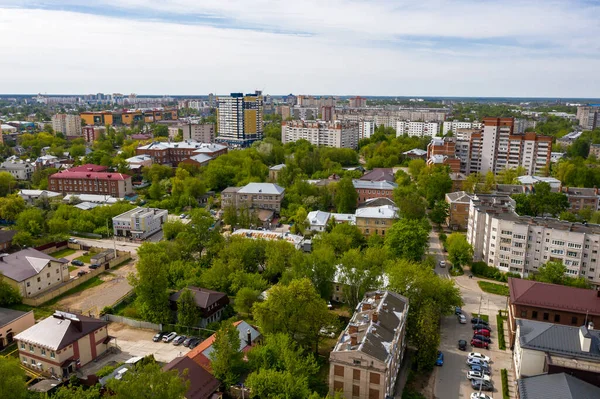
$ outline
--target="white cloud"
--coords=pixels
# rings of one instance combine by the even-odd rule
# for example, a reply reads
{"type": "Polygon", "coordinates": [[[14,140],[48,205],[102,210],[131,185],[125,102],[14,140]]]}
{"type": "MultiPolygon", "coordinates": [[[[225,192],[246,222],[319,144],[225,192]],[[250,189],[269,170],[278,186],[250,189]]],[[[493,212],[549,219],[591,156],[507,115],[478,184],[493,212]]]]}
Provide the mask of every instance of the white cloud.
{"type": "Polygon", "coordinates": [[[241,1],[180,1],[102,0],[99,4],[133,10],[145,7],[158,13],[201,13],[230,18],[235,26],[260,27],[266,31],[115,18],[73,12],[11,8],[0,9],[0,36],[11,40],[0,40],[0,85],[2,92],[25,93],[45,92],[54,93],[125,92],[168,94],[198,94],[261,89],[273,94],[300,93],[387,95],[528,96],[594,97],[598,95],[600,84],[595,77],[599,66],[598,45],[593,42],[600,28],[581,7],[568,7],[562,2],[549,3],[543,7],[531,2],[507,3],[477,2],[444,3],[437,7],[414,6],[412,2],[317,1],[285,2],[258,0],[249,5],[241,1]],[[273,30],[309,32],[310,36],[269,33],[273,30]],[[565,23],[577,17],[579,23],[565,23]]]}

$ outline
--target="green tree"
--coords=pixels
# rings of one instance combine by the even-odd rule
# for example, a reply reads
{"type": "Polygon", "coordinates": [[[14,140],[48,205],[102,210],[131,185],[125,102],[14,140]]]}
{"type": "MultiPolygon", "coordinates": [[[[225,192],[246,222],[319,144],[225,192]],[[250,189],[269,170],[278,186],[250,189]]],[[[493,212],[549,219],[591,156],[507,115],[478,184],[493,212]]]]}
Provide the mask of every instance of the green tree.
{"type": "Polygon", "coordinates": [[[16,222],[16,226],[17,230],[31,234],[34,237],[40,236],[45,230],[45,218],[44,213],[40,209],[34,208],[28,208],[21,212],[17,218],[16,222]]]}
{"type": "Polygon", "coordinates": [[[402,217],[408,219],[423,219],[426,215],[426,209],[427,205],[425,201],[417,191],[415,186],[413,185],[406,187],[399,187],[394,190],[394,199],[398,207],[402,217]]]}
{"type": "Polygon", "coordinates": [[[26,384],[26,376],[24,371],[19,367],[19,358],[7,357],[0,356],[0,374],[3,378],[0,378],[0,397],[5,398],[24,399],[28,398],[28,392],[26,384]]]}
{"type": "Polygon", "coordinates": [[[21,296],[18,290],[14,287],[5,281],[2,272],[0,272],[0,306],[6,306],[16,304],[21,302],[21,296]]]}
{"type": "Polygon", "coordinates": [[[536,281],[545,282],[547,283],[564,285],[566,277],[565,274],[567,270],[563,263],[554,261],[549,261],[544,265],[538,268],[537,274],[534,274],[534,278],[536,281]]]}
{"type": "Polygon", "coordinates": [[[235,299],[234,305],[234,309],[237,313],[249,315],[251,312],[253,304],[257,301],[260,294],[259,292],[249,287],[242,287],[237,293],[235,299]]]}
{"type": "Polygon", "coordinates": [[[13,245],[14,245],[21,248],[32,247],[34,244],[34,239],[32,235],[28,232],[24,231],[18,231],[13,237],[12,241],[13,245]]]}
{"type": "Polygon", "coordinates": [[[77,386],[70,385],[66,386],[62,386],[50,397],[47,393],[45,396],[46,399],[99,399],[103,397],[98,386],[88,387],[84,389],[82,386],[77,386]]]}
{"type": "Polygon", "coordinates": [[[417,179],[417,177],[421,175],[422,171],[426,168],[426,162],[422,159],[414,159],[410,161],[409,161],[408,165],[409,173],[412,177],[413,179],[417,179]]]}
{"type": "Polygon", "coordinates": [[[338,213],[353,213],[356,209],[358,199],[358,195],[354,186],[351,178],[345,177],[338,182],[336,186],[335,198],[335,202],[338,213]]]}
{"type": "Polygon", "coordinates": [[[5,197],[9,194],[13,192],[17,187],[17,183],[14,177],[8,172],[0,172],[0,197],[5,197]]]}
{"type": "Polygon", "coordinates": [[[442,200],[445,198],[445,194],[451,191],[453,184],[449,174],[449,167],[437,165],[436,166],[424,169],[422,171],[418,178],[418,187],[420,192],[426,199],[430,207],[432,207],[435,201],[442,200]]]}
{"type": "Polygon", "coordinates": [[[420,220],[402,219],[395,222],[386,234],[385,244],[389,251],[395,256],[412,260],[417,261],[423,258],[428,244],[429,236],[429,230],[424,222],[420,220]]]}
{"type": "Polygon", "coordinates": [[[481,175],[477,171],[476,173],[472,173],[467,176],[467,177],[463,182],[463,183],[462,187],[465,192],[472,194],[476,192],[478,186],[482,181],[483,180],[481,175]]]}
{"type": "Polygon", "coordinates": [[[306,377],[299,377],[295,376],[289,372],[281,371],[274,369],[261,369],[249,375],[245,383],[251,390],[251,398],[261,398],[274,399],[279,398],[296,399],[309,398],[310,392],[306,377]]]}
{"type": "Polygon", "coordinates": [[[184,381],[186,374],[180,376],[177,371],[170,371],[164,372],[158,364],[154,362],[149,362],[137,366],[123,375],[121,379],[112,379],[107,382],[107,389],[113,393],[112,398],[119,399],[143,399],[150,398],[173,399],[179,399],[183,398],[189,387],[189,381],[184,381]]]}
{"type": "Polygon", "coordinates": [[[8,196],[0,198],[0,218],[9,221],[16,221],[20,213],[26,208],[26,204],[22,197],[17,194],[12,194],[8,196]]]}
{"type": "Polygon", "coordinates": [[[445,222],[448,217],[449,213],[449,206],[447,202],[443,200],[438,200],[435,204],[429,215],[432,222],[440,226],[445,222]]]}
{"type": "Polygon", "coordinates": [[[214,376],[226,387],[236,384],[244,368],[243,354],[240,350],[241,342],[239,332],[233,324],[227,322],[222,324],[221,328],[215,333],[215,339],[212,346],[213,350],[210,354],[211,366],[214,376]]]}
{"type": "Polygon", "coordinates": [[[305,230],[309,225],[309,223],[307,219],[308,214],[304,207],[303,208],[302,206],[297,209],[296,213],[293,218],[294,224],[293,229],[294,233],[303,235],[305,230]]]}
{"type": "Polygon", "coordinates": [[[423,371],[432,369],[435,363],[437,357],[437,353],[440,341],[439,324],[439,313],[433,300],[427,299],[420,306],[416,322],[418,326],[414,335],[414,340],[417,344],[418,349],[416,355],[416,363],[419,370],[423,371]]]}
{"type": "Polygon", "coordinates": [[[493,172],[492,171],[488,171],[485,176],[484,187],[483,185],[482,192],[485,193],[489,193],[495,189],[496,183],[496,178],[493,172]]]}
{"type": "Polygon", "coordinates": [[[473,248],[468,242],[465,235],[460,233],[453,233],[448,236],[446,241],[446,245],[448,252],[449,259],[453,266],[463,266],[471,263],[473,256],[473,248]]]}
{"type": "Polygon", "coordinates": [[[359,249],[351,249],[342,256],[340,263],[339,283],[343,284],[344,295],[351,308],[354,308],[364,296],[367,291],[377,288],[378,284],[378,278],[382,273],[382,266],[385,259],[384,252],[374,248],[367,249],[371,258],[369,259],[359,249]],[[384,256],[379,261],[371,262],[374,254],[379,254],[384,256]]]}
{"type": "Polygon", "coordinates": [[[195,299],[193,293],[189,289],[185,288],[181,293],[177,301],[177,316],[178,324],[184,326],[196,326],[200,316],[200,313],[196,304],[195,299]]]}

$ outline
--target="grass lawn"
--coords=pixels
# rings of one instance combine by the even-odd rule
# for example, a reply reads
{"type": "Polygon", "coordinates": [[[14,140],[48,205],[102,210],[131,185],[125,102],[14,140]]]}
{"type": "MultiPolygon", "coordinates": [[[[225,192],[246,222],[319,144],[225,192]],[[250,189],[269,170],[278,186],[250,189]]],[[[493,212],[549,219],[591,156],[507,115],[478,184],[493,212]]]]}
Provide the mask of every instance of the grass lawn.
{"type": "Polygon", "coordinates": [[[11,309],[27,312],[33,309],[34,313],[34,318],[37,320],[45,318],[50,316],[54,313],[54,309],[45,308],[37,307],[39,308],[34,307],[24,304],[14,304],[15,305],[6,306],[11,309]]]}
{"type": "Polygon", "coordinates": [[[477,317],[487,322],[489,322],[489,316],[485,314],[481,314],[473,313],[472,315],[473,317],[477,317]]]}
{"type": "Polygon", "coordinates": [[[508,296],[509,294],[509,290],[508,286],[489,282],[485,281],[478,281],[478,284],[483,291],[486,292],[498,295],[508,296]]]}
{"type": "Polygon", "coordinates": [[[500,312],[497,315],[497,321],[498,337],[498,341],[499,349],[504,350],[506,350],[506,345],[505,338],[503,321],[508,318],[506,316],[502,316],[500,312]]]}
{"type": "Polygon", "coordinates": [[[90,252],[89,251],[88,255],[83,255],[77,258],[76,259],[81,261],[87,264],[90,264],[91,262],[91,258],[94,254],[90,252]]]}
{"type": "Polygon", "coordinates": [[[54,257],[56,258],[60,258],[68,256],[73,254],[76,253],[76,250],[68,248],[66,248],[50,254],[49,255],[54,257]]]}
{"type": "Polygon", "coordinates": [[[74,266],[68,266],[69,273],[70,272],[71,272],[78,269],[78,267],[74,266]]]}

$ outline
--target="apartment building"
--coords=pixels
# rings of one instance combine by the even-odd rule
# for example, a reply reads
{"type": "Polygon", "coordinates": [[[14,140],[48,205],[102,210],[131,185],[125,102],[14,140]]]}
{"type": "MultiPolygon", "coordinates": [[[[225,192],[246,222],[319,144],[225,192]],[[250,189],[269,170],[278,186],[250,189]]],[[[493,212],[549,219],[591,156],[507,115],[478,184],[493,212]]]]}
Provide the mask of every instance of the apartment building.
{"type": "Polygon", "coordinates": [[[592,106],[581,106],[577,107],[577,111],[576,118],[579,122],[579,126],[586,130],[592,130],[600,126],[600,105],[594,105],[592,106]]]}
{"type": "Polygon", "coordinates": [[[469,194],[464,191],[458,191],[460,192],[447,193],[445,196],[445,200],[448,205],[448,216],[446,220],[447,226],[455,230],[466,230],[468,225],[470,202],[473,195],[469,194]]]}
{"type": "Polygon", "coordinates": [[[364,120],[358,122],[359,126],[359,139],[369,138],[373,135],[375,131],[375,126],[376,128],[374,121],[364,121],[364,120]]]}
{"type": "Polygon", "coordinates": [[[31,163],[20,159],[13,155],[5,161],[0,164],[0,172],[7,172],[11,174],[16,180],[30,180],[35,169],[34,165],[31,163]]]}
{"type": "Polygon", "coordinates": [[[359,124],[355,122],[346,122],[336,121],[332,122],[320,121],[316,121],[295,120],[293,121],[286,121],[282,122],[282,143],[294,142],[301,139],[305,139],[314,145],[341,148],[356,148],[358,144],[359,134],[359,124]]]}
{"type": "Polygon", "coordinates": [[[148,123],[155,123],[162,120],[177,120],[178,116],[177,109],[166,109],[144,109],[120,111],[108,111],[84,112],[79,115],[86,125],[101,126],[111,125],[112,126],[127,126],[141,122],[148,123]]]}
{"type": "Polygon", "coordinates": [[[56,114],[51,117],[53,131],[62,133],[66,136],[82,136],[82,132],[81,119],[79,115],[61,114],[56,114]]]}
{"type": "Polygon", "coordinates": [[[82,367],[104,354],[111,338],[107,330],[108,322],[81,315],[77,315],[59,311],[55,311],[53,315],[43,320],[15,336],[18,345],[19,357],[23,365],[38,373],[60,379],[68,377],[82,367]]]}
{"type": "Polygon", "coordinates": [[[30,298],[38,295],[56,287],[70,279],[67,261],[58,259],[32,248],[28,248],[11,254],[0,254],[0,272],[3,276],[3,280],[18,290],[20,294],[23,298],[30,298]]]}
{"type": "Polygon", "coordinates": [[[96,126],[88,125],[82,128],[82,133],[83,137],[87,143],[92,143],[100,138],[101,134],[105,132],[105,130],[106,130],[104,126],[96,126]]]}
{"type": "Polygon", "coordinates": [[[600,225],[573,223],[551,218],[520,216],[514,211],[515,201],[505,195],[477,195],[471,200],[467,233],[467,239],[474,249],[474,260],[480,260],[504,272],[513,272],[525,277],[549,261],[561,262],[567,267],[566,276],[587,278],[591,284],[600,285],[600,270],[597,271],[599,261],[598,250],[600,250],[600,225]]]}
{"type": "Polygon", "coordinates": [[[333,121],[334,117],[334,112],[335,110],[333,106],[321,106],[320,109],[321,120],[328,121],[328,122],[333,121]]]}
{"type": "Polygon", "coordinates": [[[397,207],[390,205],[381,205],[383,206],[359,208],[355,211],[355,223],[363,235],[368,236],[375,234],[385,238],[386,233],[392,226],[394,222],[398,219],[399,211],[397,207]]]}
{"type": "Polygon", "coordinates": [[[264,209],[273,211],[279,213],[284,195],[285,189],[274,183],[250,183],[243,187],[229,187],[222,191],[221,196],[221,202],[222,208],[229,206],[233,206],[238,209],[242,208],[253,209],[264,209]]]}
{"type": "Polygon", "coordinates": [[[176,130],[182,129],[183,141],[194,141],[202,143],[213,143],[215,139],[215,125],[211,123],[188,123],[186,124],[177,124],[169,128],[178,129],[176,130]]]}
{"type": "Polygon", "coordinates": [[[483,128],[483,124],[479,122],[462,121],[453,121],[444,121],[442,125],[442,134],[446,136],[450,130],[455,134],[460,129],[476,129],[480,130],[483,128]]]}
{"type": "Polygon", "coordinates": [[[263,135],[263,96],[258,92],[251,94],[233,93],[229,96],[219,96],[217,102],[217,136],[216,141],[219,142],[242,147],[248,146],[253,142],[261,139],[263,135]]]}
{"type": "Polygon", "coordinates": [[[168,220],[168,211],[156,208],[146,208],[139,207],[123,213],[112,218],[114,236],[119,237],[127,237],[135,239],[145,239],[162,230],[163,224],[168,220]]]}
{"type": "Polygon", "coordinates": [[[589,156],[595,156],[597,159],[600,158],[600,144],[591,144],[590,147],[589,156]]]}
{"type": "Polygon", "coordinates": [[[393,200],[393,192],[397,185],[395,182],[391,182],[383,180],[381,181],[370,181],[353,179],[353,185],[358,195],[358,203],[361,204],[366,202],[371,199],[379,198],[384,197],[393,200]]]}
{"type": "Polygon", "coordinates": [[[348,99],[350,108],[363,108],[367,106],[367,99],[363,97],[357,96],[348,99]]]}
{"type": "Polygon", "coordinates": [[[292,115],[294,119],[309,120],[314,120],[318,119],[319,112],[319,108],[315,107],[304,107],[297,105],[292,108],[292,115]]]}
{"type": "Polygon", "coordinates": [[[191,140],[186,140],[182,142],[155,142],[136,148],[136,155],[147,155],[152,157],[153,163],[176,166],[181,162],[197,155],[202,154],[214,158],[227,153],[228,149],[226,145],[213,143],[204,143],[191,140]]]}
{"type": "Polygon", "coordinates": [[[438,135],[439,129],[439,124],[436,122],[424,122],[402,121],[398,121],[396,124],[396,137],[400,136],[405,135],[416,137],[434,137],[438,135]]]}
{"type": "Polygon", "coordinates": [[[285,120],[291,117],[292,115],[291,111],[291,107],[288,105],[281,105],[276,108],[276,113],[281,116],[282,120],[285,120]]]}
{"type": "Polygon", "coordinates": [[[459,173],[461,170],[461,161],[456,156],[456,142],[454,138],[433,138],[427,147],[427,163],[429,166],[438,165],[447,165],[453,173],[459,173]]]}
{"type": "Polygon", "coordinates": [[[341,392],[344,398],[373,399],[381,399],[388,398],[400,393],[394,391],[407,344],[405,337],[409,304],[407,298],[391,291],[376,291],[366,293],[364,298],[358,306],[348,325],[340,335],[333,350],[330,354],[329,391],[332,396],[337,392],[341,392]]]}
{"type": "Polygon", "coordinates": [[[91,194],[108,195],[119,198],[122,198],[129,194],[133,193],[133,189],[131,176],[115,172],[99,172],[91,170],[81,170],[77,168],[70,169],[61,171],[49,176],[48,190],[58,192],[65,194],[91,194]]]}

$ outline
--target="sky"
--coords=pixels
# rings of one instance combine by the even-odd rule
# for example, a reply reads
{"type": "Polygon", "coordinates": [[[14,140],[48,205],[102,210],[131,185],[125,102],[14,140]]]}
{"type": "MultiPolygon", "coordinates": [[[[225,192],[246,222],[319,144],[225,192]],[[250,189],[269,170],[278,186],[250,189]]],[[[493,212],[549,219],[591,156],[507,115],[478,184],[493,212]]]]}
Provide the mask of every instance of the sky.
{"type": "Polygon", "coordinates": [[[0,93],[46,93],[50,94],[123,93],[184,95],[262,91],[271,94],[308,94],[406,96],[567,97],[591,98],[600,97],[600,22],[600,0],[361,0],[0,0],[0,93]]]}

